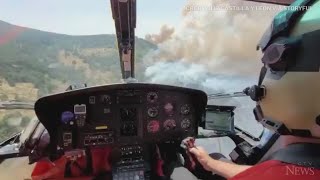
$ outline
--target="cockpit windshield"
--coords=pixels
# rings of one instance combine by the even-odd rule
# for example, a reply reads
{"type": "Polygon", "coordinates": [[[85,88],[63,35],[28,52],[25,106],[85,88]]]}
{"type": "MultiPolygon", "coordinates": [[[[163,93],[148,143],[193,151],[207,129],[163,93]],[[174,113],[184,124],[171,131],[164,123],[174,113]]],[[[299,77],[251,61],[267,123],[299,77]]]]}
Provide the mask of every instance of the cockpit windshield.
{"type": "MultiPolygon", "coordinates": [[[[63,0],[30,2],[31,1],[2,1],[0,15],[0,142],[23,130],[30,121],[36,119],[33,111],[26,108],[13,108],[9,105],[19,102],[32,103],[40,97],[51,93],[64,91],[69,85],[78,84],[86,84],[90,86],[114,83],[122,83],[121,76],[118,50],[111,10],[110,3],[104,0],[89,1],[63,0]]],[[[137,18],[135,64],[136,79],[141,82],[176,85],[204,90],[207,94],[238,92],[249,86],[257,83],[259,70],[261,66],[260,55],[255,49],[259,39],[275,14],[280,11],[282,6],[271,5],[235,0],[165,0],[159,1],[137,0],[137,18]]],[[[258,137],[263,128],[256,123],[252,113],[254,103],[247,97],[240,98],[209,99],[209,104],[230,105],[237,106],[235,124],[258,137]]]]}
{"type": "MultiPolygon", "coordinates": [[[[34,102],[41,97],[51,94],[65,91],[70,85],[93,86],[127,82],[122,79],[120,66],[125,69],[119,60],[119,54],[122,44],[117,42],[116,30],[110,0],[81,1],[77,0],[32,1],[22,0],[18,1],[7,0],[1,1],[0,22],[0,143],[25,130],[29,123],[38,121],[33,109],[34,102]]],[[[160,1],[142,0],[137,0],[137,11],[135,35],[134,65],[135,77],[129,81],[179,86],[202,90],[209,94],[242,92],[246,87],[256,84],[261,66],[261,53],[255,50],[257,43],[272,19],[284,6],[275,5],[239,0],[164,0],[160,1]]],[[[259,137],[263,131],[263,127],[257,123],[253,115],[252,110],[255,104],[249,97],[237,97],[213,98],[209,96],[208,105],[217,105],[236,106],[235,115],[235,126],[251,134],[255,137],[259,137]]],[[[32,167],[26,167],[27,159],[20,161],[13,161],[7,160],[0,165],[0,179],[12,179],[12,173],[5,173],[13,167],[19,171],[14,179],[21,179],[30,178],[32,167]]],[[[215,141],[199,140],[203,147],[218,148],[229,153],[233,145],[231,141],[217,138],[219,147],[214,145],[215,141]]],[[[168,128],[174,125],[169,120],[168,128]]],[[[158,126],[150,126],[151,130],[158,126]]]]}

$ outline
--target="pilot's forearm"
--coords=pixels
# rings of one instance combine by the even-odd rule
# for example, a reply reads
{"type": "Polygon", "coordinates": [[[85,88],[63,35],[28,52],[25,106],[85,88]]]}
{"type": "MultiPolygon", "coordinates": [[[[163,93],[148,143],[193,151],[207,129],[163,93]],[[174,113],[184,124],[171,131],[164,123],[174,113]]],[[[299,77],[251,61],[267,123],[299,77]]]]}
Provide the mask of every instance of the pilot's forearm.
{"type": "Polygon", "coordinates": [[[228,179],[231,178],[236,175],[246,170],[252,166],[240,165],[239,165],[227,162],[221,161],[220,160],[210,159],[207,163],[207,167],[210,167],[210,170],[216,174],[217,174],[223,177],[228,179]]]}

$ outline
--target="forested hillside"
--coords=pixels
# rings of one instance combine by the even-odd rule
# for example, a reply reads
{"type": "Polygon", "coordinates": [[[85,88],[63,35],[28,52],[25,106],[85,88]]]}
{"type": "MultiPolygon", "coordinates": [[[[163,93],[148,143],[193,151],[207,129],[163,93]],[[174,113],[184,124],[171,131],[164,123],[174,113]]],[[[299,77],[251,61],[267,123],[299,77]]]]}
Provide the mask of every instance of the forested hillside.
{"type": "MultiPolygon", "coordinates": [[[[0,21],[0,79],[4,79],[11,85],[18,83],[25,82],[34,84],[35,88],[39,89],[40,95],[49,93],[62,86],[77,83],[101,84],[105,83],[120,82],[120,72],[119,59],[115,35],[101,35],[79,36],[72,36],[52,33],[16,26],[0,21]]],[[[155,48],[156,46],[142,39],[136,38],[136,44],[137,48],[136,53],[136,60],[138,71],[142,66],[139,65],[143,56],[151,49],[155,48]]]]}
{"type": "MultiPolygon", "coordinates": [[[[0,101],[35,101],[38,97],[55,92],[64,91],[69,85],[86,83],[89,85],[97,85],[120,82],[121,78],[118,50],[115,35],[72,36],[41,31],[33,29],[16,26],[2,21],[0,21],[0,101]]],[[[0,110],[0,142],[13,134],[22,130],[34,116],[33,111],[23,110],[0,110]]],[[[157,48],[156,46],[142,39],[136,38],[136,66],[137,72],[145,72],[145,67],[142,63],[142,58],[149,50],[157,48]]],[[[143,79],[143,73],[139,73],[137,78],[143,79]]]]}

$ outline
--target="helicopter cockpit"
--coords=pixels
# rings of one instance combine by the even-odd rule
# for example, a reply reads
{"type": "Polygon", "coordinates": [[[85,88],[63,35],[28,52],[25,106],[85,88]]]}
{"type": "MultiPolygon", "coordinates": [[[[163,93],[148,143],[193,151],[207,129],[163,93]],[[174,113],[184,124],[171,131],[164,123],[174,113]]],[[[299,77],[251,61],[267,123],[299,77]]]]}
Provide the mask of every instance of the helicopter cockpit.
{"type": "MultiPolygon", "coordinates": [[[[29,163],[38,162],[33,171],[33,177],[39,178],[38,173],[43,173],[40,167],[44,166],[41,162],[45,156],[55,162],[65,158],[66,163],[61,173],[56,174],[55,178],[90,177],[99,177],[103,179],[120,179],[132,177],[136,179],[148,179],[169,178],[175,166],[184,166],[199,178],[203,179],[222,178],[205,171],[185,152],[188,145],[193,146],[194,138],[207,138],[228,136],[237,145],[229,155],[232,161],[241,164],[255,164],[264,156],[278,138],[278,134],[266,133],[261,134],[261,138],[256,138],[249,133],[242,130],[234,125],[234,106],[221,106],[207,105],[208,97],[204,92],[197,90],[172,86],[152,84],[130,83],[128,84],[119,84],[78,89],[48,96],[39,99],[35,104],[34,108],[39,121],[30,124],[24,132],[3,143],[2,148],[10,144],[15,146],[1,155],[2,159],[25,156],[29,156],[29,163]],[[198,131],[199,127],[210,131],[200,135],[198,131]],[[253,145],[255,141],[260,142],[253,145]]],[[[214,158],[226,158],[221,154],[215,153],[214,158]]],[[[233,95],[239,96],[240,92],[233,95]]],[[[223,97],[220,93],[217,97],[223,97]]]]}
{"type": "MultiPolygon", "coordinates": [[[[187,153],[186,148],[194,146],[195,139],[222,137],[229,137],[235,145],[228,158],[232,162],[239,164],[254,165],[263,159],[280,136],[267,130],[263,131],[258,137],[236,126],[234,122],[235,111],[237,107],[224,105],[209,105],[208,100],[232,97],[240,97],[249,96],[249,89],[231,94],[207,94],[201,90],[168,85],[136,82],[135,77],[135,58],[136,0],[111,0],[112,14],[115,23],[122,76],[124,83],[91,87],[82,86],[82,87],[71,86],[64,92],[42,97],[33,104],[11,104],[7,106],[26,106],[34,110],[39,121],[34,121],[22,132],[8,139],[0,144],[0,160],[18,157],[29,156],[29,163],[37,163],[32,174],[33,179],[45,179],[49,177],[57,179],[65,178],[110,179],[119,180],[170,179],[175,167],[184,166],[199,179],[224,179],[219,176],[206,171],[187,153]],[[61,167],[52,172],[48,170],[55,167],[61,167]]],[[[215,153],[212,157],[218,159],[226,157],[219,153],[215,153]]],[[[289,4],[289,2],[281,2],[280,4],[289,4]]]]}

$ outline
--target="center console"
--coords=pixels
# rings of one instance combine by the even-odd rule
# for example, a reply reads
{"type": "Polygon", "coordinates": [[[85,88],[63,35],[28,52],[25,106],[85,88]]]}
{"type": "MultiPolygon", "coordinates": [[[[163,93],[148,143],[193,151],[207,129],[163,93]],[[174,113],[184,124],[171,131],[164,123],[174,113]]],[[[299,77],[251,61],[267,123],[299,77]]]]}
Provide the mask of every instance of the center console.
{"type": "Polygon", "coordinates": [[[150,163],[145,159],[149,158],[145,155],[145,150],[142,145],[131,145],[129,146],[123,146],[119,149],[120,151],[120,157],[113,167],[112,173],[113,175],[113,180],[146,180],[150,179],[150,175],[149,173],[151,169],[150,168],[150,163]]]}

